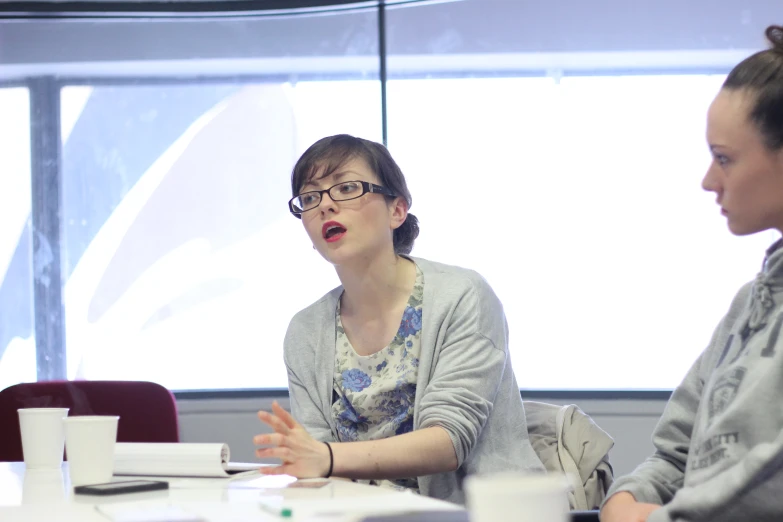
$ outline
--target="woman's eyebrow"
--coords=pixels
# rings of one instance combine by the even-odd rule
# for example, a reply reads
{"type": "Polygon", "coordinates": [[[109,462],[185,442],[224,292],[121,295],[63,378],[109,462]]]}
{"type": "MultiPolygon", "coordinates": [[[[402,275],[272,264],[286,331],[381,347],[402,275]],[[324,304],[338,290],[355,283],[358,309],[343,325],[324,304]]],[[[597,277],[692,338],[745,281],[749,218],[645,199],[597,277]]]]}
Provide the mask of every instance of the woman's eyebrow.
{"type": "Polygon", "coordinates": [[[337,183],[338,182],[349,174],[357,175],[359,174],[355,172],[350,170],[339,170],[321,178],[312,179],[302,186],[303,190],[309,187],[318,188],[319,184],[317,181],[329,178],[331,178],[333,182],[337,183]]]}

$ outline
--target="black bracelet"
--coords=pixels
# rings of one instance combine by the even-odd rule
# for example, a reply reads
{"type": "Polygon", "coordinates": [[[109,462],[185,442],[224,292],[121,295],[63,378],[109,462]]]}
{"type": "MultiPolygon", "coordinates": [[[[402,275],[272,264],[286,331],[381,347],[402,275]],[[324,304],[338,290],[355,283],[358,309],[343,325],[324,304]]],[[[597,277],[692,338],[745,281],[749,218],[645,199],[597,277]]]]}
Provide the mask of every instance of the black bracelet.
{"type": "Polygon", "coordinates": [[[333,452],[331,446],[328,442],[324,442],[326,445],[329,451],[330,461],[329,469],[325,477],[323,478],[328,478],[332,475],[334,462],[333,452]]]}

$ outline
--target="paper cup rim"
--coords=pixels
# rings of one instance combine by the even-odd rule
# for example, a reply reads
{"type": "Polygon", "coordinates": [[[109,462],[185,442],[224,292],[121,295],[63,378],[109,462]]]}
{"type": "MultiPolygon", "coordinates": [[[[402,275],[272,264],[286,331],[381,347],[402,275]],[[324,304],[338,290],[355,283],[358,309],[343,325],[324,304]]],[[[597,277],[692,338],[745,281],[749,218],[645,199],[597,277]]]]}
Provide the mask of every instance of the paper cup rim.
{"type": "Polygon", "coordinates": [[[119,420],[120,416],[108,415],[84,415],[80,416],[69,416],[63,419],[64,422],[71,424],[75,423],[92,422],[104,422],[115,421],[119,420]]]}
{"type": "Polygon", "coordinates": [[[61,412],[65,412],[65,413],[69,412],[70,408],[19,408],[16,410],[20,413],[28,414],[29,413],[46,413],[61,412]]]}

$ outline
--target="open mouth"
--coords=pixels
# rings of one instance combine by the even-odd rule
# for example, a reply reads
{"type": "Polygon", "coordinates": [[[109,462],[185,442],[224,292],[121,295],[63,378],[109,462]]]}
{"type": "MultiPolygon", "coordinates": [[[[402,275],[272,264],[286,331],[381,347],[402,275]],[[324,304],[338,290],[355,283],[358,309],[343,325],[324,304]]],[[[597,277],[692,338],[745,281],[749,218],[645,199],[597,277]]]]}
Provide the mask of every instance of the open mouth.
{"type": "Polygon", "coordinates": [[[324,238],[327,242],[332,242],[337,240],[341,238],[345,233],[346,229],[343,225],[335,221],[331,221],[324,224],[322,228],[322,234],[324,238]]]}

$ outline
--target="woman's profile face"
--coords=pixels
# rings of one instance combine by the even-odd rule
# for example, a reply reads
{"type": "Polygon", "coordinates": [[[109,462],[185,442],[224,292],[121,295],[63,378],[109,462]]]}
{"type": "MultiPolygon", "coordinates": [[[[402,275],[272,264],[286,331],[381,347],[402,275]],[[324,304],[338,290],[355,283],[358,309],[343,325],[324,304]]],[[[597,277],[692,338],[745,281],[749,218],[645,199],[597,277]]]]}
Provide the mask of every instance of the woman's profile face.
{"type": "MultiPolygon", "coordinates": [[[[335,265],[347,263],[362,257],[370,257],[386,248],[393,248],[393,232],[405,219],[407,212],[398,202],[400,198],[390,205],[382,194],[367,193],[358,198],[342,201],[334,201],[326,192],[317,207],[302,214],[302,222],[309,237],[317,251],[328,261],[335,265]]],[[[299,194],[315,190],[325,190],[337,184],[349,181],[364,181],[380,185],[379,179],[362,158],[353,158],[324,178],[319,172],[299,190],[299,194]]]]}
{"type": "Polygon", "coordinates": [[[731,232],[736,235],[746,235],[770,229],[783,230],[783,150],[772,151],[767,148],[764,138],[756,124],[750,120],[749,114],[754,102],[754,96],[743,90],[722,89],[709,108],[707,122],[707,140],[712,156],[712,161],[702,183],[703,189],[716,193],[716,200],[731,232]]]}

